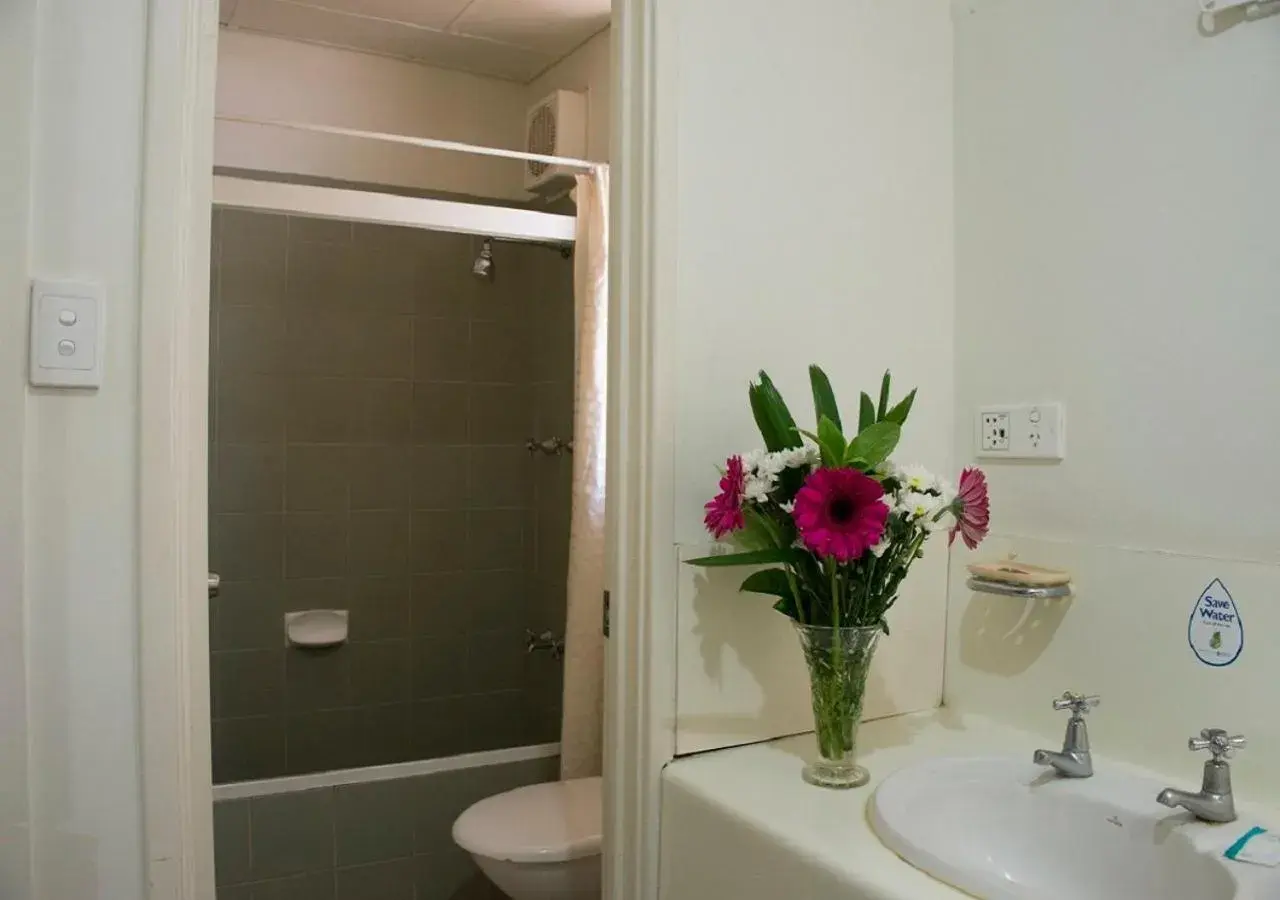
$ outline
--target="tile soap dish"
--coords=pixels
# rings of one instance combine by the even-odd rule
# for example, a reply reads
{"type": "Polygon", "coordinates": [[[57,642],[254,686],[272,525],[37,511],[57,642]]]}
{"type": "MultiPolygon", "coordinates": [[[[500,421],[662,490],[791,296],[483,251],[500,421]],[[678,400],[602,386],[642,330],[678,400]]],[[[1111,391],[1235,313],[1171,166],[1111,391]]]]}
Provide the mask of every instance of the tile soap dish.
{"type": "Polygon", "coordinates": [[[1072,594],[1070,574],[1066,571],[1018,562],[1011,558],[1002,562],[969,564],[968,568],[971,576],[967,582],[970,589],[979,592],[1036,599],[1068,597],[1072,594]]]}
{"type": "Polygon", "coordinates": [[[284,620],[288,645],[306,648],[325,648],[339,645],[347,641],[349,612],[345,610],[310,610],[285,613],[284,620]]]}

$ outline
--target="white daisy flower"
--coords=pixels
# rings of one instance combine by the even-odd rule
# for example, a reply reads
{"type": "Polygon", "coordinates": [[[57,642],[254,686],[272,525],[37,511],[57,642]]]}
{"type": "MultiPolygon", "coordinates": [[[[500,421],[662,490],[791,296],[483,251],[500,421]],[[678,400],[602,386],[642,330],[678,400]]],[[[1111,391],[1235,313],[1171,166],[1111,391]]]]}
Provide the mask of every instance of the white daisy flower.
{"type": "Polygon", "coordinates": [[[818,448],[807,445],[783,451],[779,454],[783,459],[783,468],[802,468],[817,463],[820,457],[818,448]]]}
{"type": "Polygon", "coordinates": [[[922,493],[938,490],[938,478],[922,466],[918,465],[909,465],[898,470],[897,477],[905,489],[915,492],[922,493]]]}
{"type": "Polygon", "coordinates": [[[743,463],[744,471],[749,472],[756,470],[760,465],[762,460],[768,455],[767,451],[759,449],[754,449],[740,455],[743,463]]]}
{"type": "Polygon", "coordinates": [[[766,479],[754,476],[749,476],[744,479],[743,490],[743,498],[748,501],[762,503],[766,501],[773,485],[766,479]]]}
{"type": "Polygon", "coordinates": [[[930,494],[914,491],[904,491],[899,494],[897,508],[911,519],[918,522],[923,520],[927,523],[940,510],[939,497],[930,494]]]}

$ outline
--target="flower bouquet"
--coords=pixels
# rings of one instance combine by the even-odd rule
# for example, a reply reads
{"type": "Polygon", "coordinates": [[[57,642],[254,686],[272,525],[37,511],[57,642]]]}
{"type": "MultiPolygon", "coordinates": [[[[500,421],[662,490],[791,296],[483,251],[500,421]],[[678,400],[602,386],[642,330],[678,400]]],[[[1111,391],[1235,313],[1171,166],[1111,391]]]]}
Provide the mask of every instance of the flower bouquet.
{"type": "Polygon", "coordinates": [[[899,466],[890,461],[917,394],[914,389],[897,403],[891,402],[891,374],[884,374],[877,402],[862,392],[856,432],[849,439],[828,377],[818,366],[809,368],[817,430],[801,431],[767,373],[749,387],[750,406],[765,447],[727,459],[720,481],[720,493],[706,505],[705,525],[714,538],[731,540],[737,551],[689,561],[702,567],[761,566],[743,581],[740,590],[777,596],[776,609],[793,620],[809,668],[819,759],[805,768],[805,781],[826,787],[855,787],[867,783],[868,772],[856,764],[855,743],[868,673],[879,636],[889,632],[887,615],[913,562],[922,556],[927,538],[944,527],[974,549],[988,532],[989,507],[985,475],[976,468],[965,469],[956,486],[918,466],[899,466]]]}

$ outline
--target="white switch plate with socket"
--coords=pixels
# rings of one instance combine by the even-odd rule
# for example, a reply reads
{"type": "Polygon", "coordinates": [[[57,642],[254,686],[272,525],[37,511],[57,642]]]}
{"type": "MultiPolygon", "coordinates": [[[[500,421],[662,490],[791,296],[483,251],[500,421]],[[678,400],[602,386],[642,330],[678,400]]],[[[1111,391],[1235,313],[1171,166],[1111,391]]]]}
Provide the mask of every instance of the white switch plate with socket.
{"type": "Polygon", "coordinates": [[[105,311],[105,289],[99,284],[65,281],[36,280],[32,283],[29,361],[29,379],[32,386],[82,388],[96,388],[102,385],[102,345],[105,311]]]}
{"type": "Polygon", "coordinates": [[[976,424],[975,450],[979,457],[990,459],[1027,459],[1060,460],[1065,457],[1065,413],[1061,403],[985,406],[979,409],[976,424]]]}

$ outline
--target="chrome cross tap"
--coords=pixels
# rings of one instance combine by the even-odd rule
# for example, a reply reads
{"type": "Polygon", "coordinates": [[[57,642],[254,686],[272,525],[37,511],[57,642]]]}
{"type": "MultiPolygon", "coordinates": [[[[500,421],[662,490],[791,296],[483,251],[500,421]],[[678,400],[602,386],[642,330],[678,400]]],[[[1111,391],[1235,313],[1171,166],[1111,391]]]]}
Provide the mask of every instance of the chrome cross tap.
{"type": "Polygon", "coordinates": [[[1034,764],[1051,767],[1064,777],[1084,778],[1093,776],[1093,769],[1087,730],[1084,717],[1089,711],[1099,705],[1101,697],[1065,692],[1062,697],[1054,700],[1053,704],[1054,710],[1070,710],[1071,714],[1067,726],[1062,750],[1058,752],[1046,750],[1036,750],[1033,757],[1034,764]]]}
{"type": "Polygon", "coordinates": [[[1199,738],[1191,738],[1188,743],[1189,749],[1193,751],[1209,750],[1211,758],[1205,762],[1201,790],[1196,794],[1169,788],[1161,791],[1156,802],[1171,808],[1182,807],[1202,821],[1222,823],[1230,822],[1236,819],[1230,776],[1230,768],[1227,761],[1235,750],[1242,749],[1248,744],[1244,735],[1231,735],[1223,729],[1206,729],[1201,731],[1199,738]]]}

